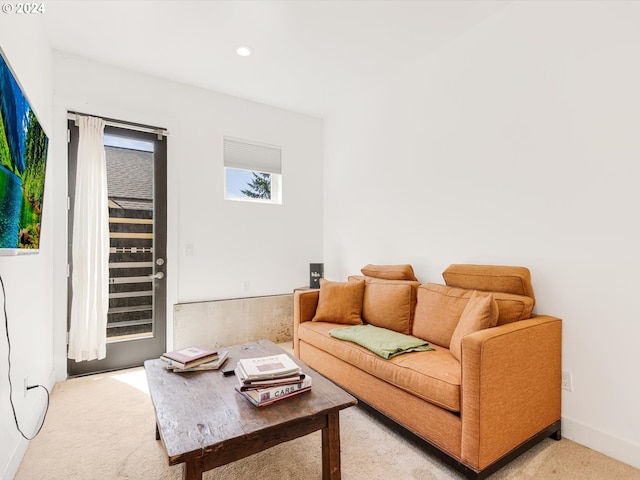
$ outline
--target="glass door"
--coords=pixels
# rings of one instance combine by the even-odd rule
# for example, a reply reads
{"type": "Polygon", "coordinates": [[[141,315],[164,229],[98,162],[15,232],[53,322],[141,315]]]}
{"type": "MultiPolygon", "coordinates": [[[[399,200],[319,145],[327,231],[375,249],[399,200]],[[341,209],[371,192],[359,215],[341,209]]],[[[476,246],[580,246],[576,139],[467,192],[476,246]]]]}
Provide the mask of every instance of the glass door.
{"type": "MultiPolygon", "coordinates": [[[[106,125],[104,139],[106,155],[109,208],[110,249],[109,260],[109,307],[106,334],[107,335],[106,359],[80,362],[68,360],[69,377],[141,365],[146,359],[157,358],[165,351],[166,339],[166,136],[106,125]]],[[[69,272],[69,314],[72,300],[71,277],[73,270],[71,247],[76,167],[77,163],[78,129],[71,119],[69,125],[69,272]]]]}

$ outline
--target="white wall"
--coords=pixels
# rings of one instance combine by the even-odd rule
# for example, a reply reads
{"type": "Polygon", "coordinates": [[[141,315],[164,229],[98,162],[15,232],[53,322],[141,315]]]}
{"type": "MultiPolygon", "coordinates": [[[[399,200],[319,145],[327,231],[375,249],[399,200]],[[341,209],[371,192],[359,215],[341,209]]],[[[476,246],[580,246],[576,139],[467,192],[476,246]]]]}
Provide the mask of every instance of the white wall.
{"type": "MultiPolygon", "coordinates": [[[[6,306],[11,347],[11,377],[13,388],[13,401],[20,427],[26,436],[32,436],[39,426],[45,409],[46,396],[43,389],[30,390],[25,398],[23,391],[24,378],[28,377],[29,385],[42,384],[50,390],[53,384],[53,302],[51,285],[53,277],[53,213],[55,206],[50,187],[55,175],[50,165],[56,161],[49,154],[42,224],[41,249],[39,255],[11,257],[0,257],[0,274],[3,279],[7,297],[6,306]]],[[[52,104],[53,80],[51,52],[39,17],[1,14],[0,19],[0,45],[40,122],[52,143],[52,104]]],[[[8,378],[8,346],[6,341],[4,316],[0,315],[2,325],[0,329],[0,434],[0,478],[12,479],[28,445],[17,430],[9,400],[10,390],[8,378]]],[[[0,297],[0,313],[3,301],[0,297]]]]}
{"type": "MultiPolygon", "coordinates": [[[[68,110],[167,128],[170,133],[168,141],[168,240],[167,267],[168,291],[168,339],[171,343],[173,303],[289,293],[308,282],[308,263],[322,261],[322,187],[323,121],[264,105],[131,72],[54,52],[40,34],[37,23],[12,22],[3,14],[0,42],[29,96],[44,127],[51,138],[43,224],[42,252],[36,257],[0,258],[0,269],[9,295],[7,307],[12,344],[14,400],[23,431],[32,434],[44,409],[43,397],[31,391],[25,400],[22,393],[23,378],[28,375],[30,383],[41,383],[49,387],[66,378],[66,283],[67,229],[66,225],[67,165],[66,114],[68,110]],[[248,204],[223,200],[222,137],[227,135],[282,146],[283,156],[283,205],[248,204]],[[193,244],[194,256],[185,256],[184,244],[193,244]]],[[[28,444],[16,432],[8,400],[9,383],[0,379],[0,426],[0,478],[12,479],[28,444]]],[[[0,378],[6,379],[7,363],[0,360],[0,378]]],[[[0,358],[6,358],[6,342],[0,341],[0,358]]]]}
{"type": "MultiPolygon", "coordinates": [[[[55,84],[55,125],[61,131],[65,128],[67,110],[167,128],[169,132],[168,143],[168,227],[169,243],[167,257],[169,340],[172,336],[173,303],[290,293],[295,287],[308,284],[308,263],[322,260],[322,185],[323,125],[320,119],[286,111],[265,105],[124,70],[55,52],[54,56],[55,84]],[[223,136],[229,136],[282,146],[283,196],[282,206],[223,200],[223,136]],[[185,256],[186,244],[193,245],[193,256],[185,256]]],[[[58,144],[58,155],[66,157],[66,145],[58,144]]],[[[61,182],[56,191],[62,197],[67,186],[61,182]]],[[[62,282],[64,273],[61,268],[56,271],[62,282]]]]}
{"type": "Polygon", "coordinates": [[[451,263],[521,264],[531,269],[537,300],[536,312],[563,317],[563,369],[573,373],[573,392],[563,391],[563,435],[640,468],[640,348],[640,320],[637,307],[639,259],[640,160],[640,2],[515,2],[478,27],[402,72],[393,72],[366,88],[326,124],[325,191],[325,271],[328,278],[343,279],[368,263],[412,263],[420,281],[442,282],[441,272],[451,263]]]}

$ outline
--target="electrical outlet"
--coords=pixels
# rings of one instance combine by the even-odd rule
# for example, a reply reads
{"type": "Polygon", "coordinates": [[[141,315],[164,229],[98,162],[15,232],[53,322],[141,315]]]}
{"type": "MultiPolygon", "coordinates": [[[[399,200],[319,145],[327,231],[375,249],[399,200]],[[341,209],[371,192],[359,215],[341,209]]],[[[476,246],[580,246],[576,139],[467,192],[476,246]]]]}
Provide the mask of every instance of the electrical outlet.
{"type": "Polygon", "coordinates": [[[24,388],[23,393],[25,398],[27,394],[27,389],[29,384],[28,379],[28,377],[25,377],[24,380],[24,388]]]}
{"type": "Polygon", "coordinates": [[[573,390],[572,383],[572,376],[571,372],[563,371],[562,374],[562,379],[561,384],[562,388],[568,391],[572,391],[573,390]]]}

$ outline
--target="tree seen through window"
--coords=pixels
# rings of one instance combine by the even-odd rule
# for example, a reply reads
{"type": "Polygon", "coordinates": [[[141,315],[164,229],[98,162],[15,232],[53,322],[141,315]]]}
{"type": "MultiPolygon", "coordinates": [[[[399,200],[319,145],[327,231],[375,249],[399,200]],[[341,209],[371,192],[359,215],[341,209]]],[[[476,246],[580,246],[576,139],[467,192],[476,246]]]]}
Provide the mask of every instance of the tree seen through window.
{"type": "Polygon", "coordinates": [[[259,172],[252,172],[252,179],[247,185],[248,189],[242,189],[241,193],[250,198],[271,199],[271,174],[259,172]]]}

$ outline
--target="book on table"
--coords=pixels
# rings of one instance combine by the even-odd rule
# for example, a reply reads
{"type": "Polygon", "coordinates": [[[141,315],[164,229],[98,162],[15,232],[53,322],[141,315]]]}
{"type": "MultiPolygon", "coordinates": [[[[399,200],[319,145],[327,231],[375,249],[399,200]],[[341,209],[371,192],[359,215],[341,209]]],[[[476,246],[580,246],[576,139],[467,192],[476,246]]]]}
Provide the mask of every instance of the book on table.
{"type": "Polygon", "coordinates": [[[282,377],[270,378],[269,379],[253,380],[247,379],[241,365],[237,363],[234,373],[238,381],[238,386],[241,391],[254,389],[275,387],[283,385],[294,384],[301,382],[306,376],[304,373],[299,373],[282,377]]]}
{"type": "Polygon", "coordinates": [[[218,370],[226,361],[228,357],[229,353],[227,350],[218,353],[214,359],[191,367],[185,368],[180,368],[174,365],[167,365],[166,368],[173,371],[178,373],[187,372],[199,371],[214,370],[218,370]]]}
{"type": "Polygon", "coordinates": [[[254,405],[259,407],[271,404],[278,401],[311,390],[311,377],[303,373],[293,359],[286,354],[279,354],[270,356],[244,359],[239,360],[234,371],[238,381],[234,389],[254,405]]]}
{"type": "Polygon", "coordinates": [[[296,375],[301,373],[300,367],[286,354],[279,354],[269,356],[253,358],[240,359],[238,362],[243,380],[247,380],[251,381],[271,379],[296,375]]]}
{"type": "Polygon", "coordinates": [[[194,367],[194,366],[214,360],[218,357],[218,351],[204,347],[192,346],[189,347],[164,353],[160,358],[169,365],[183,369],[194,367]]]}
{"type": "Polygon", "coordinates": [[[303,380],[297,383],[280,385],[275,387],[261,388],[246,390],[241,390],[240,384],[235,387],[238,392],[255,406],[260,407],[272,404],[274,403],[311,390],[312,380],[310,376],[306,376],[303,380]]]}

